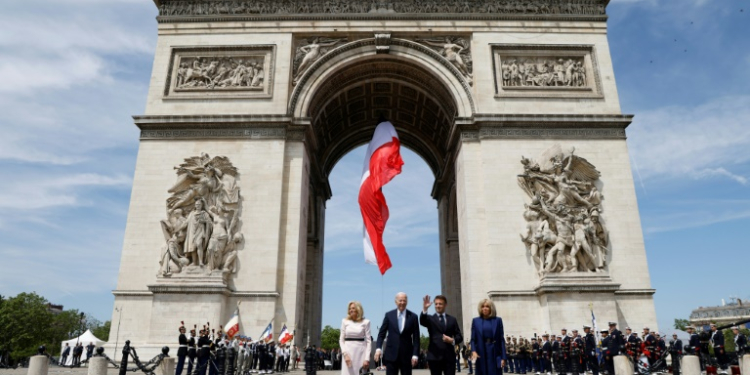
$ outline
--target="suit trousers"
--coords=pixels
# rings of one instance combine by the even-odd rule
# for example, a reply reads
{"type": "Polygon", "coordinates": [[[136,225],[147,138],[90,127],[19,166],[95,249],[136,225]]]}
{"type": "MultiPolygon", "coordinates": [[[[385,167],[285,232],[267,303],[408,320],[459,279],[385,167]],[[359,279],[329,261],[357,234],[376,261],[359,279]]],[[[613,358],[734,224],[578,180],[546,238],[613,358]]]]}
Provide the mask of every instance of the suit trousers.
{"type": "Polygon", "coordinates": [[[448,357],[441,360],[429,361],[428,362],[431,375],[454,375],[456,372],[456,367],[455,365],[456,361],[452,358],[448,357]]]}
{"type": "Polygon", "coordinates": [[[399,373],[402,375],[412,375],[411,356],[404,354],[399,354],[395,361],[384,361],[386,368],[386,375],[398,375],[399,373]]]}
{"type": "Polygon", "coordinates": [[[184,354],[182,355],[178,355],[178,359],[176,367],[176,375],[181,375],[183,371],[186,355],[184,354]]]}

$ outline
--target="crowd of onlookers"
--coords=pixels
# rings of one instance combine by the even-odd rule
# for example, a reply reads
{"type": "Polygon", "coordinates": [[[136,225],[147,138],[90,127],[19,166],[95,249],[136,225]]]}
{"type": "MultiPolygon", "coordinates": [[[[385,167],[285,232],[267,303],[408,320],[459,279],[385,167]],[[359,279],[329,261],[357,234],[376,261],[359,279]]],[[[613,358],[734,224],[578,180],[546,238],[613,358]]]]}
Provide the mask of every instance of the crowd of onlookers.
{"type": "Polygon", "coordinates": [[[78,343],[72,348],[66,343],[63,350],[62,354],[60,358],[60,365],[67,365],[68,357],[72,355],[72,365],[80,365],[82,356],[85,349],[87,361],[93,354],[94,350],[96,347],[93,343],[89,343],[85,348],[82,343],[78,343]]]}

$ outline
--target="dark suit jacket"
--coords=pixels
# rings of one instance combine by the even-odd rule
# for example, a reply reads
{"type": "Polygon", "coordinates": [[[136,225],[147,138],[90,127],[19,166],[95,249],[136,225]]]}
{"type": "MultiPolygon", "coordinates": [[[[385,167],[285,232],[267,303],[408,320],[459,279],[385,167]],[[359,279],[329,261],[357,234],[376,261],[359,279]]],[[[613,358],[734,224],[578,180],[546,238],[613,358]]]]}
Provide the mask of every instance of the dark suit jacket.
{"type": "Polygon", "coordinates": [[[419,319],[420,324],[428,329],[429,339],[430,339],[428,348],[427,357],[427,361],[433,361],[456,357],[453,344],[443,342],[443,336],[444,334],[454,339],[454,342],[459,344],[463,342],[463,338],[458,324],[456,319],[452,316],[445,314],[445,329],[441,324],[437,314],[429,315],[421,312],[419,319]]]}
{"type": "Polygon", "coordinates": [[[403,332],[399,332],[399,326],[397,316],[397,310],[395,309],[386,313],[378,334],[377,343],[376,348],[382,350],[383,342],[387,336],[385,351],[383,360],[391,362],[396,361],[401,354],[402,358],[406,357],[410,359],[414,356],[418,356],[420,347],[419,324],[416,315],[407,309],[406,313],[403,332]]]}

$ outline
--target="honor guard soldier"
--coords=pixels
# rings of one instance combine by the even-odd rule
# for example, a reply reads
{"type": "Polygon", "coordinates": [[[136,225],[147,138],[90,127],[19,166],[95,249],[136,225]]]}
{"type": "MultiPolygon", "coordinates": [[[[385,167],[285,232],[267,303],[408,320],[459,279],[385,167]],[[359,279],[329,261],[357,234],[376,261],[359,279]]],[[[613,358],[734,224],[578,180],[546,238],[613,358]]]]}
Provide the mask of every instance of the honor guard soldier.
{"type": "Polygon", "coordinates": [[[686,330],[690,336],[688,345],[683,348],[687,354],[698,356],[700,364],[701,370],[705,370],[705,365],[703,356],[701,354],[701,341],[700,337],[696,332],[694,326],[686,325],[686,330]]]}
{"type": "Polygon", "coordinates": [[[732,327],[732,331],[734,335],[735,351],[738,357],[738,363],[741,369],[743,365],[743,357],[747,350],[748,344],[747,337],[739,331],[739,327],[737,326],[732,327]]]}
{"type": "Polygon", "coordinates": [[[656,340],[654,336],[650,333],[650,329],[647,327],[643,327],[643,336],[642,340],[643,354],[647,356],[649,366],[652,366],[656,359],[656,340]]]}
{"type": "Polygon", "coordinates": [[[682,341],[678,339],[677,333],[674,333],[670,342],[669,350],[669,354],[671,357],[672,366],[673,372],[672,370],[673,375],[680,375],[680,365],[683,349],[682,341]]]}
{"type": "Polygon", "coordinates": [[[211,342],[209,338],[207,329],[205,329],[200,331],[200,336],[197,343],[198,347],[198,351],[197,355],[198,361],[198,375],[205,375],[209,364],[211,342]]]}
{"type": "Polygon", "coordinates": [[[717,325],[712,323],[710,326],[712,332],[711,341],[717,361],[722,371],[719,373],[723,374],[727,374],[727,362],[726,358],[724,336],[722,331],[717,329],[717,325]]]}
{"type": "MultiPolygon", "coordinates": [[[[665,341],[665,337],[664,337],[658,332],[656,333],[657,347],[657,355],[656,357],[657,361],[663,358],[666,358],[667,354],[667,346],[665,341]]],[[[660,367],[656,370],[666,372],[666,361],[662,361],[660,367]]]]}
{"type": "Polygon", "coordinates": [[[181,325],[178,330],[179,330],[179,334],[178,339],[179,346],[177,352],[177,358],[178,358],[176,370],[176,375],[181,375],[182,373],[188,349],[188,340],[185,334],[186,333],[186,329],[184,325],[184,321],[181,321],[181,325]]]}
{"type": "Polygon", "coordinates": [[[591,327],[585,324],[583,327],[585,335],[584,340],[584,348],[586,360],[590,371],[592,372],[592,375],[599,375],[599,365],[596,350],[597,343],[594,335],[591,331],[591,327]]]}
{"type": "Polygon", "coordinates": [[[540,351],[540,346],[538,342],[537,341],[536,337],[532,337],[531,340],[531,356],[532,366],[533,370],[536,375],[540,375],[539,355],[540,351]]]}
{"type": "Polygon", "coordinates": [[[584,368],[582,358],[583,350],[583,338],[578,334],[578,330],[574,328],[573,332],[573,337],[570,341],[570,370],[573,375],[584,374],[584,368]]]}
{"type": "Polygon", "coordinates": [[[571,338],[568,336],[566,327],[561,330],[561,357],[560,363],[561,361],[561,367],[559,373],[564,374],[570,372],[570,346],[571,338]]]}
{"type": "Polygon", "coordinates": [[[520,369],[520,374],[526,374],[528,369],[528,359],[529,347],[527,341],[523,337],[519,337],[517,349],[517,353],[518,361],[517,369],[520,369]]]}
{"type": "Polygon", "coordinates": [[[609,330],[609,337],[610,339],[607,348],[611,360],[607,364],[607,371],[612,375],[614,375],[614,357],[620,354],[625,345],[625,340],[622,332],[617,329],[617,322],[608,322],[609,330]]]}
{"type": "Polygon", "coordinates": [[[506,350],[508,357],[504,371],[504,372],[509,373],[513,373],[514,367],[512,356],[513,356],[513,345],[512,340],[510,336],[506,336],[506,350]]]}
{"type": "Polygon", "coordinates": [[[560,352],[560,343],[557,339],[557,336],[553,334],[550,335],[551,351],[551,368],[554,369],[553,373],[558,373],[560,366],[559,362],[560,352]]]}
{"type": "Polygon", "coordinates": [[[543,373],[545,372],[549,375],[551,375],[551,366],[552,346],[549,340],[549,335],[545,333],[542,335],[543,341],[541,345],[541,360],[540,362],[542,366],[541,372],[543,373]]]}
{"type": "Polygon", "coordinates": [[[609,335],[609,330],[600,330],[601,342],[601,348],[603,355],[603,360],[602,364],[604,368],[602,372],[611,375],[615,375],[612,373],[610,373],[610,364],[614,365],[613,364],[613,357],[611,353],[610,347],[610,343],[612,338],[609,335]]]}
{"type": "Polygon", "coordinates": [[[197,325],[194,325],[194,329],[190,329],[190,336],[188,339],[188,348],[187,352],[188,362],[188,375],[192,375],[193,369],[197,355],[196,344],[196,331],[197,325]]]}
{"type": "Polygon", "coordinates": [[[631,360],[631,363],[636,364],[638,363],[638,357],[640,353],[641,344],[641,340],[637,335],[630,327],[626,327],[626,353],[631,360]]]}

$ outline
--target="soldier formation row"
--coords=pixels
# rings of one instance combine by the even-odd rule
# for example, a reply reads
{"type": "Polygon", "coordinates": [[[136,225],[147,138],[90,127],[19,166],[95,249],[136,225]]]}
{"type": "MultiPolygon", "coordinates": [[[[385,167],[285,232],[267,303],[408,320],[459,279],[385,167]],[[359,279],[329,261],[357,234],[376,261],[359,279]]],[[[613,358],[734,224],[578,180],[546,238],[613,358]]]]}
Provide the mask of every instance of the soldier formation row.
{"type": "Polygon", "coordinates": [[[205,327],[199,331],[198,337],[195,329],[191,330],[189,337],[185,335],[186,328],[181,325],[180,330],[177,358],[176,375],[182,375],[186,361],[187,363],[187,375],[215,375],[226,372],[221,370],[227,366],[234,370],[226,373],[248,374],[252,373],[267,374],[278,372],[289,372],[290,368],[297,368],[300,357],[299,352],[295,345],[291,344],[276,343],[272,340],[267,342],[264,340],[254,341],[248,337],[236,336],[231,339],[219,329],[218,332],[205,327]]]}

